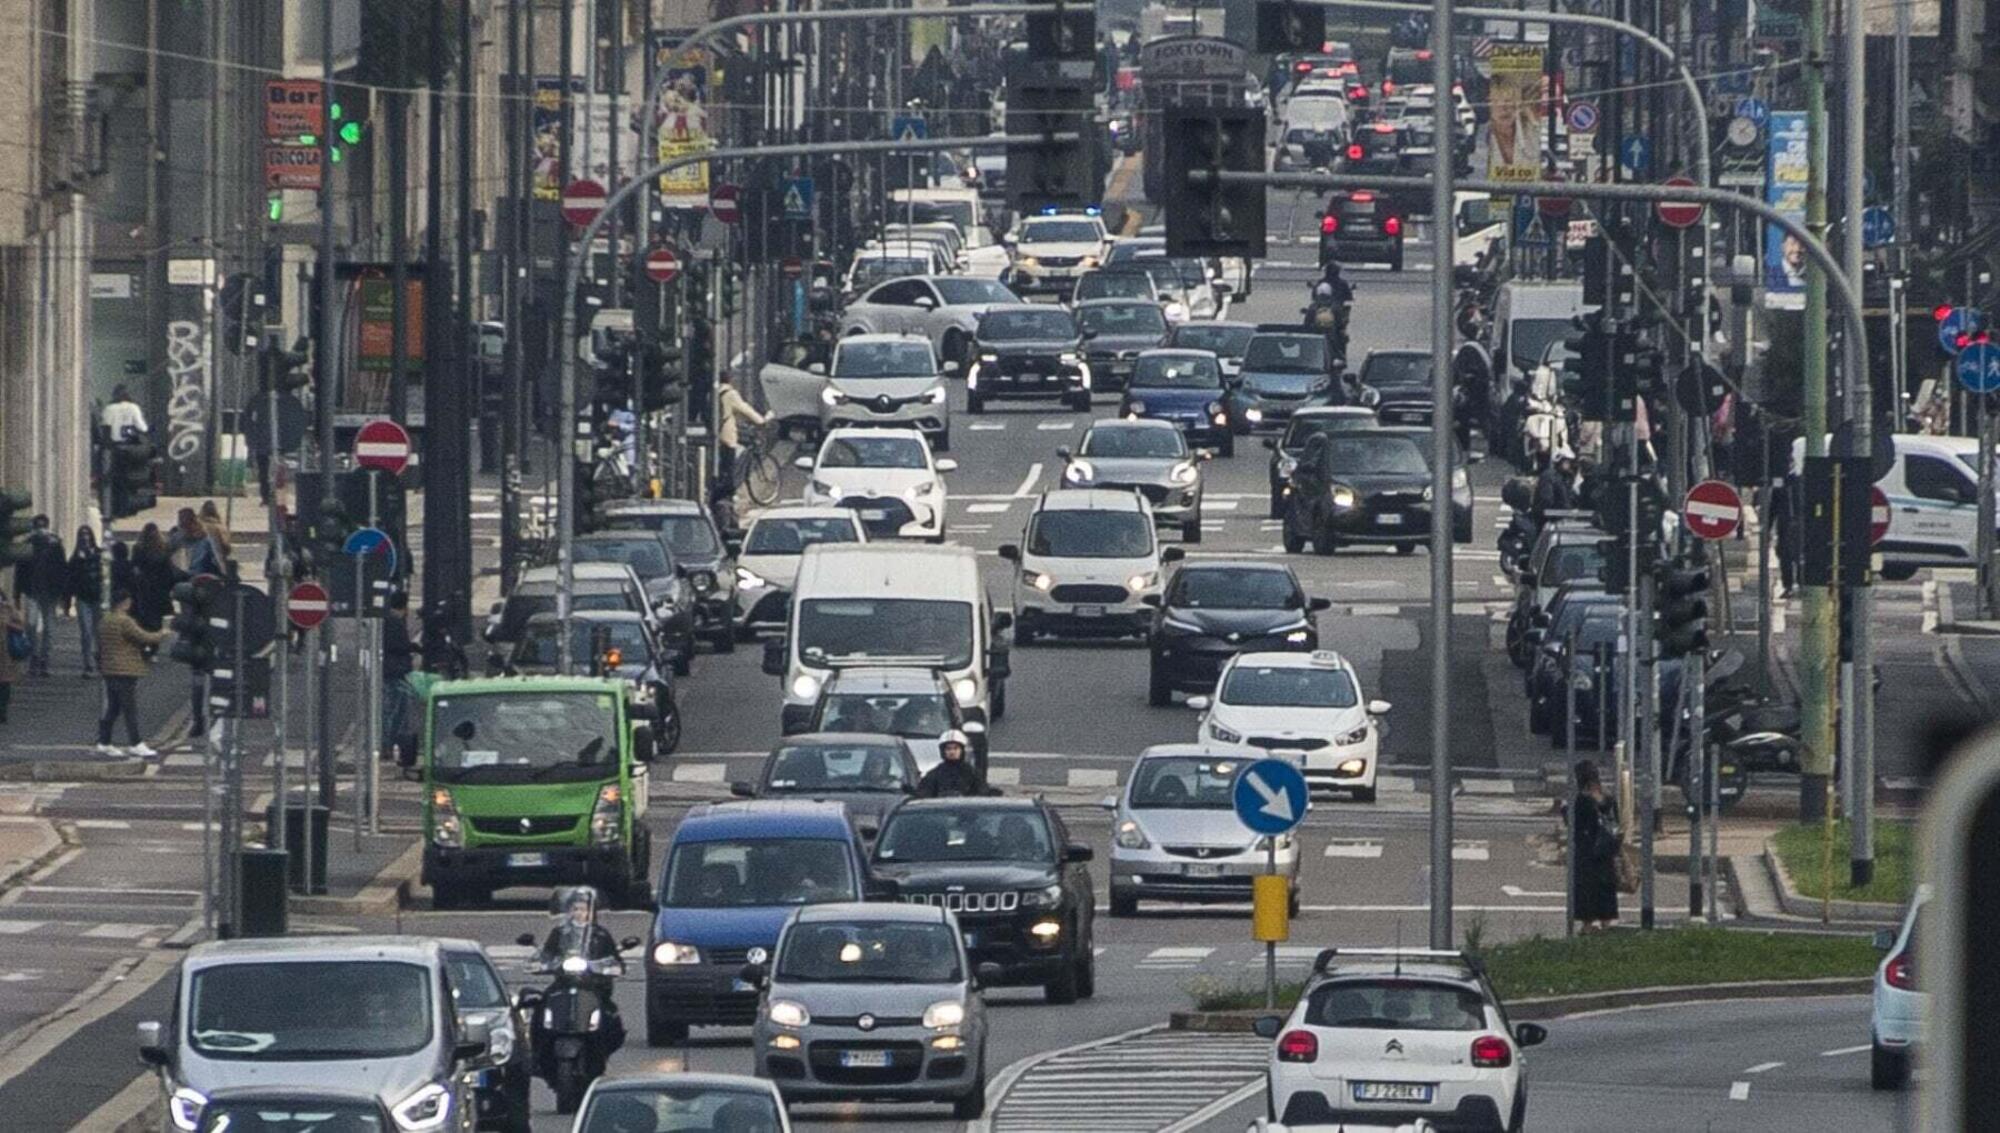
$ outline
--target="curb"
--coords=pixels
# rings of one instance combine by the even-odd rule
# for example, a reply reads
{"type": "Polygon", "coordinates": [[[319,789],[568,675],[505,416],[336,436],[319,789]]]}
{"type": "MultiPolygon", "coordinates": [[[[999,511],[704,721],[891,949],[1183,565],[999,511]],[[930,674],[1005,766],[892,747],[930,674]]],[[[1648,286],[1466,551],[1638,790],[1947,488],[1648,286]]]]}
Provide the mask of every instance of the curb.
{"type": "Polygon", "coordinates": [[[31,759],[0,762],[0,781],[73,782],[125,781],[143,778],[147,773],[149,765],[144,759],[93,760],[53,760],[31,759]]]}
{"type": "MultiPolygon", "coordinates": [[[[1818,920],[1828,909],[1829,903],[1801,895],[1795,887],[1787,870],[1775,849],[1773,839],[1766,838],[1761,857],[1781,907],[1790,916],[1818,920]]],[[[1901,924],[1903,906],[1886,902],[1868,902],[1836,899],[1830,902],[1831,917],[1835,920],[1888,925],[1901,924]]]]}
{"type": "Polygon", "coordinates": [[[293,913],[341,916],[369,916],[393,913],[409,901],[421,870],[423,844],[415,841],[385,867],[353,897],[291,895],[289,909],[293,913]]]}
{"type": "Polygon", "coordinates": [[[69,843],[55,824],[50,820],[36,818],[33,823],[39,830],[38,845],[26,855],[0,863],[0,890],[9,889],[21,879],[38,871],[69,849],[69,843]]]}
{"type": "MultiPolygon", "coordinates": [[[[1873,976],[1761,981],[1641,988],[1513,1000],[1507,1004],[1507,1015],[1515,1020],[1542,1021],[1591,1012],[1643,1007],[1735,1000],[1860,995],[1873,990],[1873,976]]],[[[1200,1033],[1249,1033],[1256,1017],[1270,1013],[1260,1009],[1211,1012],[1174,1012],[1169,1015],[1168,1029],[1200,1033]]]]}

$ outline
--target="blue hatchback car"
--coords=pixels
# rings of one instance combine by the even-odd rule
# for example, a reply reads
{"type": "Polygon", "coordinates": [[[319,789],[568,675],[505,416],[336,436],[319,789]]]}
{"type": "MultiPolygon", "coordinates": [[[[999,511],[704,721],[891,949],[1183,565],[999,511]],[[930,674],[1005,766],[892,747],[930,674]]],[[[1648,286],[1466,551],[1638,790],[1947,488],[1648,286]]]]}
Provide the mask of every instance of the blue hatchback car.
{"type": "Polygon", "coordinates": [[[687,812],[671,838],[661,870],[658,903],[646,954],[646,1015],[648,1044],[659,1047],[684,1041],[692,1025],[750,1025],[755,1017],[760,992],[738,976],[755,949],[768,956],[790,914],[803,905],[856,901],[879,895],[869,881],[865,855],[840,803],[762,800],[697,805],[687,812]]]}
{"type": "Polygon", "coordinates": [[[1120,405],[1120,416],[1166,420],[1180,427],[1190,444],[1213,443],[1224,457],[1233,455],[1235,430],[1229,417],[1222,372],[1216,355],[1207,351],[1160,349],[1143,352],[1138,358],[1120,405]]]}

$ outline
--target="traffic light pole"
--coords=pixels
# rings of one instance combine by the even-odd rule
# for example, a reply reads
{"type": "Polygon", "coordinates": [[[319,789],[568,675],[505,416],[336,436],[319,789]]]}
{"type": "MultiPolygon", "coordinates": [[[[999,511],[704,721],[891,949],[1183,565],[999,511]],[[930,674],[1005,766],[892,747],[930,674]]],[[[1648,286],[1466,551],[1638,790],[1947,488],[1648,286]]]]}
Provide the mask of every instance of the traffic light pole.
{"type": "Polygon", "coordinates": [[[1433,245],[1431,322],[1433,411],[1431,467],[1440,470],[1436,503],[1430,508],[1431,654],[1431,741],[1429,946],[1435,949],[1453,948],[1453,804],[1450,735],[1452,721],[1450,689],[1451,634],[1453,603],[1452,563],[1453,509],[1445,505],[1457,434],[1453,424],[1454,290],[1455,257],[1446,254],[1445,244],[1452,227],[1455,164],[1445,143],[1456,136],[1456,107],[1448,95],[1452,82],[1453,0],[1434,0],[1432,6],[1433,141],[1442,160],[1433,161],[1432,191],[1433,245]]]}
{"type": "MultiPolygon", "coordinates": [[[[1060,131],[1047,134],[1005,134],[982,137],[810,143],[778,146],[721,148],[675,157],[649,166],[612,192],[578,238],[580,247],[588,249],[621,205],[655,179],[688,165],[747,158],[811,157],[838,153],[862,154],[990,149],[1014,145],[1078,141],[1082,134],[1060,131]]],[[[567,625],[571,615],[574,584],[577,485],[574,425],[577,410],[575,380],[577,353],[576,299],[584,256],[576,256],[567,267],[561,301],[561,333],[558,340],[559,374],[558,431],[564,442],[560,450],[557,511],[558,563],[557,620],[567,625]]],[[[559,662],[563,672],[570,672],[574,653],[569,634],[561,634],[559,662]]],[[[975,13],[977,6],[936,10],[927,14],[957,15],[975,13]]],[[[851,13],[786,13],[790,16],[861,14],[851,13]]],[[[1022,6],[1003,6],[1011,13],[1022,6]]]]}

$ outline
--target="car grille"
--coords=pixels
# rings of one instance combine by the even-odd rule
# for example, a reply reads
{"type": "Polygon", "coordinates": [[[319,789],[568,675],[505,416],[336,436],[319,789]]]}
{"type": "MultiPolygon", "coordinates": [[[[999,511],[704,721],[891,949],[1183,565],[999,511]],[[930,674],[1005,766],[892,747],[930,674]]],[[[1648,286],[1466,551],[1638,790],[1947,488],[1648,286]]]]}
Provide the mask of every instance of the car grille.
{"type": "Polygon", "coordinates": [[[864,529],[871,538],[895,537],[902,527],[912,521],[914,516],[908,504],[898,499],[886,497],[878,498],[853,497],[843,499],[838,505],[858,512],[869,511],[880,511],[883,518],[873,519],[863,516],[861,521],[864,529]]]}
{"type": "Polygon", "coordinates": [[[904,397],[895,397],[884,393],[867,397],[849,397],[847,403],[876,413],[889,413],[905,406],[923,401],[927,395],[921,394],[904,397]]]}
{"type": "Polygon", "coordinates": [[[1054,586],[1050,592],[1052,598],[1057,602],[1072,603],[1094,603],[1111,604],[1123,602],[1129,594],[1124,587],[1105,584],[1065,584],[1054,586]]]}
{"type": "Polygon", "coordinates": [[[1284,750],[1315,751],[1329,746],[1330,741],[1322,738],[1288,738],[1261,736],[1251,736],[1247,741],[1250,745],[1268,750],[1284,750]]]}
{"type": "Polygon", "coordinates": [[[1203,860],[1233,856],[1243,851],[1243,846],[1164,845],[1162,848],[1170,855],[1203,860]]]}
{"type": "Polygon", "coordinates": [[[1023,353],[1000,355],[993,365],[999,374],[1012,376],[1027,372],[1046,374],[1059,373],[1069,368],[1054,353],[1044,354],[1023,353]]]}
{"type": "Polygon", "coordinates": [[[1066,268],[1072,268],[1080,264],[1082,256],[1036,256],[1037,261],[1045,267],[1066,268]]]}
{"type": "Polygon", "coordinates": [[[748,962],[749,947],[741,948],[704,948],[700,950],[703,957],[711,965],[722,967],[739,967],[748,962]]]}
{"type": "Polygon", "coordinates": [[[1420,489],[1412,491],[1385,491],[1371,496],[1366,501],[1371,510],[1379,511],[1422,507],[1424,503],[1420,489]]]}
{"type": "Polygon", "coordinates": [[[981,913],[1010,912],[1019,907],[1020,895],[1018,891],[1009,891],[927,893],[903,894],[900,898],[904,903],[928,905],[954,912],[981,913]]]}
{"type": "MultiPolygon", "coordinates": [[[[909,1027],[921,1025],[921,1016],[899,1017],[898,1016],[871,1016],[870,1029],[889,1027],[909,1027]]],[[[815,1025],[860,1028],[860,1016],[827,1016],[815,1014],[812,1018],[815,1025]]]]}
{"type": "Polygon", "coordinates": [[[923,1052],[921,1044],[915,1042],[843,1041],[836,1042],[814,1042],[809,1044],[808,1055],[814,1078],[821,1082],[862,1085],[890,1085],[914,1082],[922,1072],[923,1052]],[[886,1067],[846,1067],[840,1064],[843,1050],[887,1051],[890,1065],[886,1067]]]}
{"type": "Polygon", "coordinates": [[[544,836],[571,832],[584,817],[580,815],[557,815],[552,816],[494,817],[472,817],[471,822],[474,830],[479,833],[500,836],[544,836]]]}
{"type": "Polygon", "coordinates": [[[1113,487],[1123,487],[1137,491],[1146,498],[1151,505],[1158,507],[1166,502],[1171,489],[1165,486],[1154,484],[1140,484],[1136,485],[1107,485],[1113,487]]]}

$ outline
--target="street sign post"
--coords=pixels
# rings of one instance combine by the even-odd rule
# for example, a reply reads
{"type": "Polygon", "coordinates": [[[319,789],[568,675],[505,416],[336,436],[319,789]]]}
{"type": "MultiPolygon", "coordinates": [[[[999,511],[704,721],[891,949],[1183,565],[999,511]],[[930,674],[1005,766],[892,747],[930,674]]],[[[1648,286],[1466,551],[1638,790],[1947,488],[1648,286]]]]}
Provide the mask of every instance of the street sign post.
{"type": "MultiPolygon", "coordinates": [[[[1687,229],[1699,223],[1705,207],[1696,202],[1662,201],[1656,205],[1656,212],[1661,222],[1672,228],[1687,229]]],[[[1663,184],[1668,187],[1696,187],[1696,183],[1689,177],[1676,176],[1667,179],[1663,184]]]]}
{"type": "Polygon", "coordinates": [[[1974,342],[1959,353],[1955,368],[1956,375],[1961,384],[1971,392],[1981,394],[1990,393],[2000,388],[2000,346],[1989,342],[1974,342]]]}
{"type": "Polygon", "coordinates": [[[1263,758],[1247,764],[1238,771],[1232,786],[1232,803],[1237,818],[1248,830],[1267,839],[1267,873],[1253,878],[1253,938],[1266,945],[1266,1008],[1276,1006],[1276,944],[1289,939],[1290,882],[1277,872],[1276,839],[1291,832],[1304,818],[1308,804],[1308,789],[1302,773],[1294,764],[1279,758],[1263,758]]]}
{"type": "Polygon", "coordinates": [[[354,448],[355,463],[361,468],[388,473],[393,476],[399,475],[407,468],[411,453],[410,436],[402,426],[389,419],[375,419],[364,424],[357,433],[354,448]]]}
{"type": "Polygon", "coordinates": [[[1973,312],[1969,307],[1948,307],[1943,317],[1937,319],[1937,336],[1940,347],[1949,354],[1957,355],[1961,349],[1957,340],[1960,335],[1967,332],[1973,321],[1973,312]]]}
{"type": "Polygon", "coordinates": [[[1683,506],[1683,518],[1688,528],[1696,537],[1711,541],[1727,538],[1736,531],[1741,515],[1741,498],[1732,485],[1720,480],[1705,480],[1691,487],[1686,494],[1683,506]]]}
{"type": "Polygon", "coordinates": [[[804,263],[800,257],[788,256],[783,259],[780,264],[781,272],[786,280],[798,280],[802,278],[804,270],[804,263]]]}
{"type": "Polygon", "coordinates": [[[303,581],[294,585],[289,593],[287,605],[287,614],[292,625],[301,630],[310,630],[321,624],[330,613],[330,599],[327,591],[315,582],[303,581]]]}
{"type": "Polygon", "coordinates": [[[1889,209],[1879,206],[1871,206],[1864,211],[1862,231],[1864,247],[1874,248],[1893,243],[1896,237],[1896,229],[1893,213],[1889,209]]]}
{"type": "Polygon", "coordinates": [[[565,221],[576,227],[586,227],[599,215],[605,206],[607,195],[605,187],[599,182],[589,179],[576,179],[564,187],[561,198],[561,213],[565,221]]]}
{"type": "Polygon", "coordinates": [[[654,248],[648,252],[644,262],[645,273],[650,281],[663,284],[672,282],[681,272],[681,261],[676,252],[670,247],[662,245],[654,248]]]}
{"type": "Polygon", "coordinates": [[[740,210],[741,188],[733,183],[719,183],[710,190],[709,205],[711,213],[717,221],[726,225],[733,225],[739,223],[741,216],[740,210]]]}
{"type": "Polygon", "coordinates": [[[379,528],[365,527],[354,531],[348,538],[343,546],[343,552],[350,556],[375,558],[384,563],[387,569],[381,572],[381,577],[394,578],[397,559],[397,552],[394,542],[388,534],[379,528]]]}

